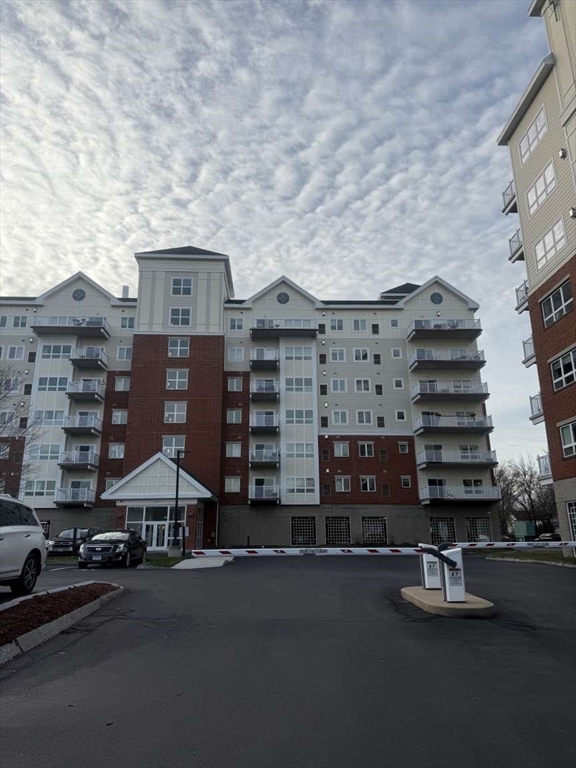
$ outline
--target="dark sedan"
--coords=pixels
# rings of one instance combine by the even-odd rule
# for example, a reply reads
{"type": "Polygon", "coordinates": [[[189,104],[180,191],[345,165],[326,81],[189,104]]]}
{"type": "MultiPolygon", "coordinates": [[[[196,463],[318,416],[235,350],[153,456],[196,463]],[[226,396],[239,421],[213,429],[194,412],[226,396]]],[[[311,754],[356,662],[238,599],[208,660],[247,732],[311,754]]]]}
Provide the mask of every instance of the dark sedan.
{"type": "Polygon", "coordinates": [[[82,544],[100,531],[100,528],[71,528],[63,531],[55,537],[48,547],[48,556],[67,555],[74,555],[78,554],[79,549],[82,544]]]}
{"type": "Polygon", "coordinates": [[[126,568],[143,563],[146,555],[146,542],[136,532],[128,530],[102,532],[97,534],[81,546],[78,555],[78,567],[85,570],[90,565],[119,565],[126,568]]]}

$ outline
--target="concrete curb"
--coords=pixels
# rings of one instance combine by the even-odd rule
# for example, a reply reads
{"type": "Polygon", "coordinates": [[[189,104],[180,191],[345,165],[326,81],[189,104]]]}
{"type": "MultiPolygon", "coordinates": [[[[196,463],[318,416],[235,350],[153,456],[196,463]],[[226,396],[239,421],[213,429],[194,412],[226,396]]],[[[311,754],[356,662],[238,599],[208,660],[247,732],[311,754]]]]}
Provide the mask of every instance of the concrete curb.
{"type": "Polygon", "coordinates": [[[498,561],[521,563],[526,563],[546,565],[568,568],[576,568],[576,564],[547,561],[540,560],[536,559],[524,559],[501,557],[486,557],[485,560],[498,561]]]}
{"type": "Polygon", "coordinates": [[[90,581],[55,589],[18,599],[2,606],[2,610],[38,595],[53,593],[80,586],[96,583],[104,583],[116,587],[114,591],[104,595],[89,603],[63,616],[18,637],[14,642],[0,646],[0,667],[20,654],[29,650],[52,638],[85,618],[115,599],[124,594],[125,590],[122,586],[108,582],[100,582],[90,581]]]}
{"type": "Polygon", "coordinates": [[[466,603],[444,603],[442,590],[428,590],[421,587],[405,587],[401,589],[401,594],[404,599],[429,613],[452,618],[492,618],[496,613],[495,604],[466,592],[466,603]]]}

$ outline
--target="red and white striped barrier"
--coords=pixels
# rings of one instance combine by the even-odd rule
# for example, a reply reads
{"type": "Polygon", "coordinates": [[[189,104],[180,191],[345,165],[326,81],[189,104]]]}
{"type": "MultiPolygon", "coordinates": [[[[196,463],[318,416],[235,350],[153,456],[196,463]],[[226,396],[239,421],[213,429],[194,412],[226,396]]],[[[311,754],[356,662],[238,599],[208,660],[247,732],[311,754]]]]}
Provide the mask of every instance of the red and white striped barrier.
{"type": "Polygon", "coordinates": [[[576,541],[566,541],[562,542],[554,541],[533,541],[531,542],[461,542],[453,544],[452,546],[464,549],[481,549],[485,548],[500,549],[530,549],[553,548],[576,547],[576,541]]]}

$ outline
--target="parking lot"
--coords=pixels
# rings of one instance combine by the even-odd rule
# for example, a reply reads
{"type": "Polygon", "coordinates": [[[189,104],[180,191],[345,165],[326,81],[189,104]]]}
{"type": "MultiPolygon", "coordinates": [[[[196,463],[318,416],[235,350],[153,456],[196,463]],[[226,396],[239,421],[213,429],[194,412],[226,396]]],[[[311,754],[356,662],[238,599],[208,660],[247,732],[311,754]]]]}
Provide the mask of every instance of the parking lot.
{"type": "Polygon", "coordinates": [[[58,571],[50,563],[38,589],[96,578],[125,584],[128,594],[66,633],[5,666],[0,673],[2,768],[122,766],[138,768],[374,768],[388,765],[397,768],[572,768],[576,754],[573,723],[575,715],[576,571],[548,566],[492,562],[477,556],[466,558],[468,590],[496,602],[501,614],[492,620],[454,620],[426,615],[400,598],[400,587],[418,583],[417,560],[410,558],[311,558],[240,560],[220,569],[190,571],[154,570],[58,571]]]}

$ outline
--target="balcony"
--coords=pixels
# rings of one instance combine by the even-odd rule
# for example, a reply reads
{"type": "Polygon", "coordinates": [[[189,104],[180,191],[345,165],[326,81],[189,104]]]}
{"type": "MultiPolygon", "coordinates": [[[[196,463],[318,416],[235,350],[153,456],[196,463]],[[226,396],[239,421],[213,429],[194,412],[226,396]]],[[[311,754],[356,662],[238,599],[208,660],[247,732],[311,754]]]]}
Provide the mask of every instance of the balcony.
{"type": "Polygon", "coordinates": [[[486,383],[475,385],[469,387],[455,386],[451,383],[435,382],[420,382],[411,389],[411,398],[414,403],[421,401],[432,402],[437,402],[451,400],[455,400],[458,402],[484,402],[489,396],[488,387],[486,383]]]}
{"type": "Polygon", "coordinates": [[[518,313],[521,313],[528,309],[528,297],[529,285],[527,280],[524,280],[522,284],[516,289],[516,306],[515,308],[518,313]]]}
{"type": "Polygon", "coordinates": [[[492,420],[490,416],[481,417],[471,416],[452,416],[430,415],[423,415],[414,421],[414,434],[434,433],[453,434],[473,433],[478,434],[489,434],[493,429],[492,420]]]}
{"type": "Polygon", "coordinates": [[[98,347],[87,347],[85,348],[76,348],[72,350],[70,357],[70,361],[77,369],[94,369],[99,368],[106,371],[108,367],[108,357],[105,351],[98,347]]]}
{"type": "Polygon", "coordinates": [[[438,503],[446,504],[447,503],[492,503],[501,499],[501,489],[497,486],[490,486],[486,487],[472,488],[461,486],[426,486],[419,489],[419,494],[420,500],[423,505],[438,503]]]}
{"type": "Polygon", "coordinates": [[[102,420],[95,414],[79,415],[65,418],[62,428],[64,432],[70,435],[97,435],[101,434],[102,428],[102,420]]]}
{"type": "Polygon", "coordinates": [[[464,350],[446,350],[424,349],[418,349],[409,357],[409,367],[411,371],[430,370],[478,370],[485,365],[485,360],[483,351],[468,352],[464,350]]]}
{"type": "Polygon", "coordinates": [[[448,451],[425,450],[417,454],[417,464],[418,468],[426,468],[431,466],[456,467],[470,466],[479,467],[493,467],[498,464],[495,451],[478,451],[474,452],[448,451]]]}
{"type": "Polygon", "coordinates": [[[525,367],[529,367],[536,362],[536,358],[534,345],[532,336],[527,339],[523,341],[524,358],[522,362],[525,367]]]}
{"type": "Polygon", "coordinates": [[[279,486],[249,486],[249,504],[259,504],[279,503],[279,486]]]}
{"type": "Polygon", "coordinates": [[[410,323],[407,330],[408,340],[419,339],[462,339],[473,340],[477,338],[482,332],[480,320],[464,319],[417,319],[410,323]]]}
{"type": "Polygon", "coordinates": [[[525,257],[521,231],[519,228],[509,240],[509,246],[510,254],[508,258],[511,263],[514,263],[518,261],[524,261],[525,257]]]}
{"type": "Polygon", "coordinates": [[[315,338],[317,334],[318,329],[316,320],[308,319],[271,319],[263,318],[254,320],[251,327],[250,334],[252,339],[271,339],[283,337],[298,338],[315,338]]]}
{"type": "Polygon", "coordinates": [[[278,350],[274,349],[256,349],[251,352],[250,361],[250,370],[277,370],[279,361],[278,356],[278,350]]]}
{"type": "Polygon", "coordinates": [[[280,454],[278,450],[261,450],[259,449],[250,451],[249,462],[251,468],[262,467],[266,467],[275,468],[279,466],[280,454]]]}
{"type": "Polygon", "coordinates": [[[503,199],[503,207],[502,211],[506,216],[510,213],[517,213],[518,211],[516,193],[515,184],[513,179],[502,193],[503,199]]]}
{"type": "Polygon", "coordinates": [[[278,417],[275,415],[266,415],[264,416],[252,416],[250,420],[250,432],[253,434],[274,434],[278,433],[279,426],[278,421],[278,417]]]}
{"type": "Polygon", "coordinates": [[[78,380],[68,381],[66,393],[71,400],[82,402],[103,402],[105,394],[105,388],[104,384],[101,380],[93,379],[78,380]]]}
{"type": "Polygon", "coordinates": [[[541,392],[536,395],[530,397],[531,416],[529,417],[533,424],[538,424],[544,422],[544,417],[541,396],[541,392]]]}
{"type": "Polygon", "coordinates": [[[71,335],[81,337],[99,337],[109,339],[111,334],[110,326],[106,319],[102,317],[74,316],[41,316],[37,315],[31,317],[30,326],[38,335],[71,335]]]}
{"type": "Polygon", "coordinates": [[[538,478],[541,484],[544,485],[552,484],[553,480],[550,463],[549,457],[548,453],[544,455],[537,457],[539,470],[538,474],[538,478]]]}
{"type": "Polygon", "coordinates": [[[95,502],[95,491],[91,489],[79,488],[60,488],[55,490],[54,502],[57,506],[64,507],[75,507],[80,506],[89,507],[93,507],[95,502]]]}
{"type": "Polygon", "coordinates": [[[279,392],[277,384],[274,382],[263,382],[255,381],[252,385],[250,391],[250,399],[254,402],[269,401],[274,402],[279,399],[279,392]]]}
{"type": "Polygon", "coordinates": [[[99,456],[95,451],[89,450],[74,450],[72,451],[65,451],[60,454],[59,465],[62,469],[82,469],[96,471],[99,464],[99,456]]]}

